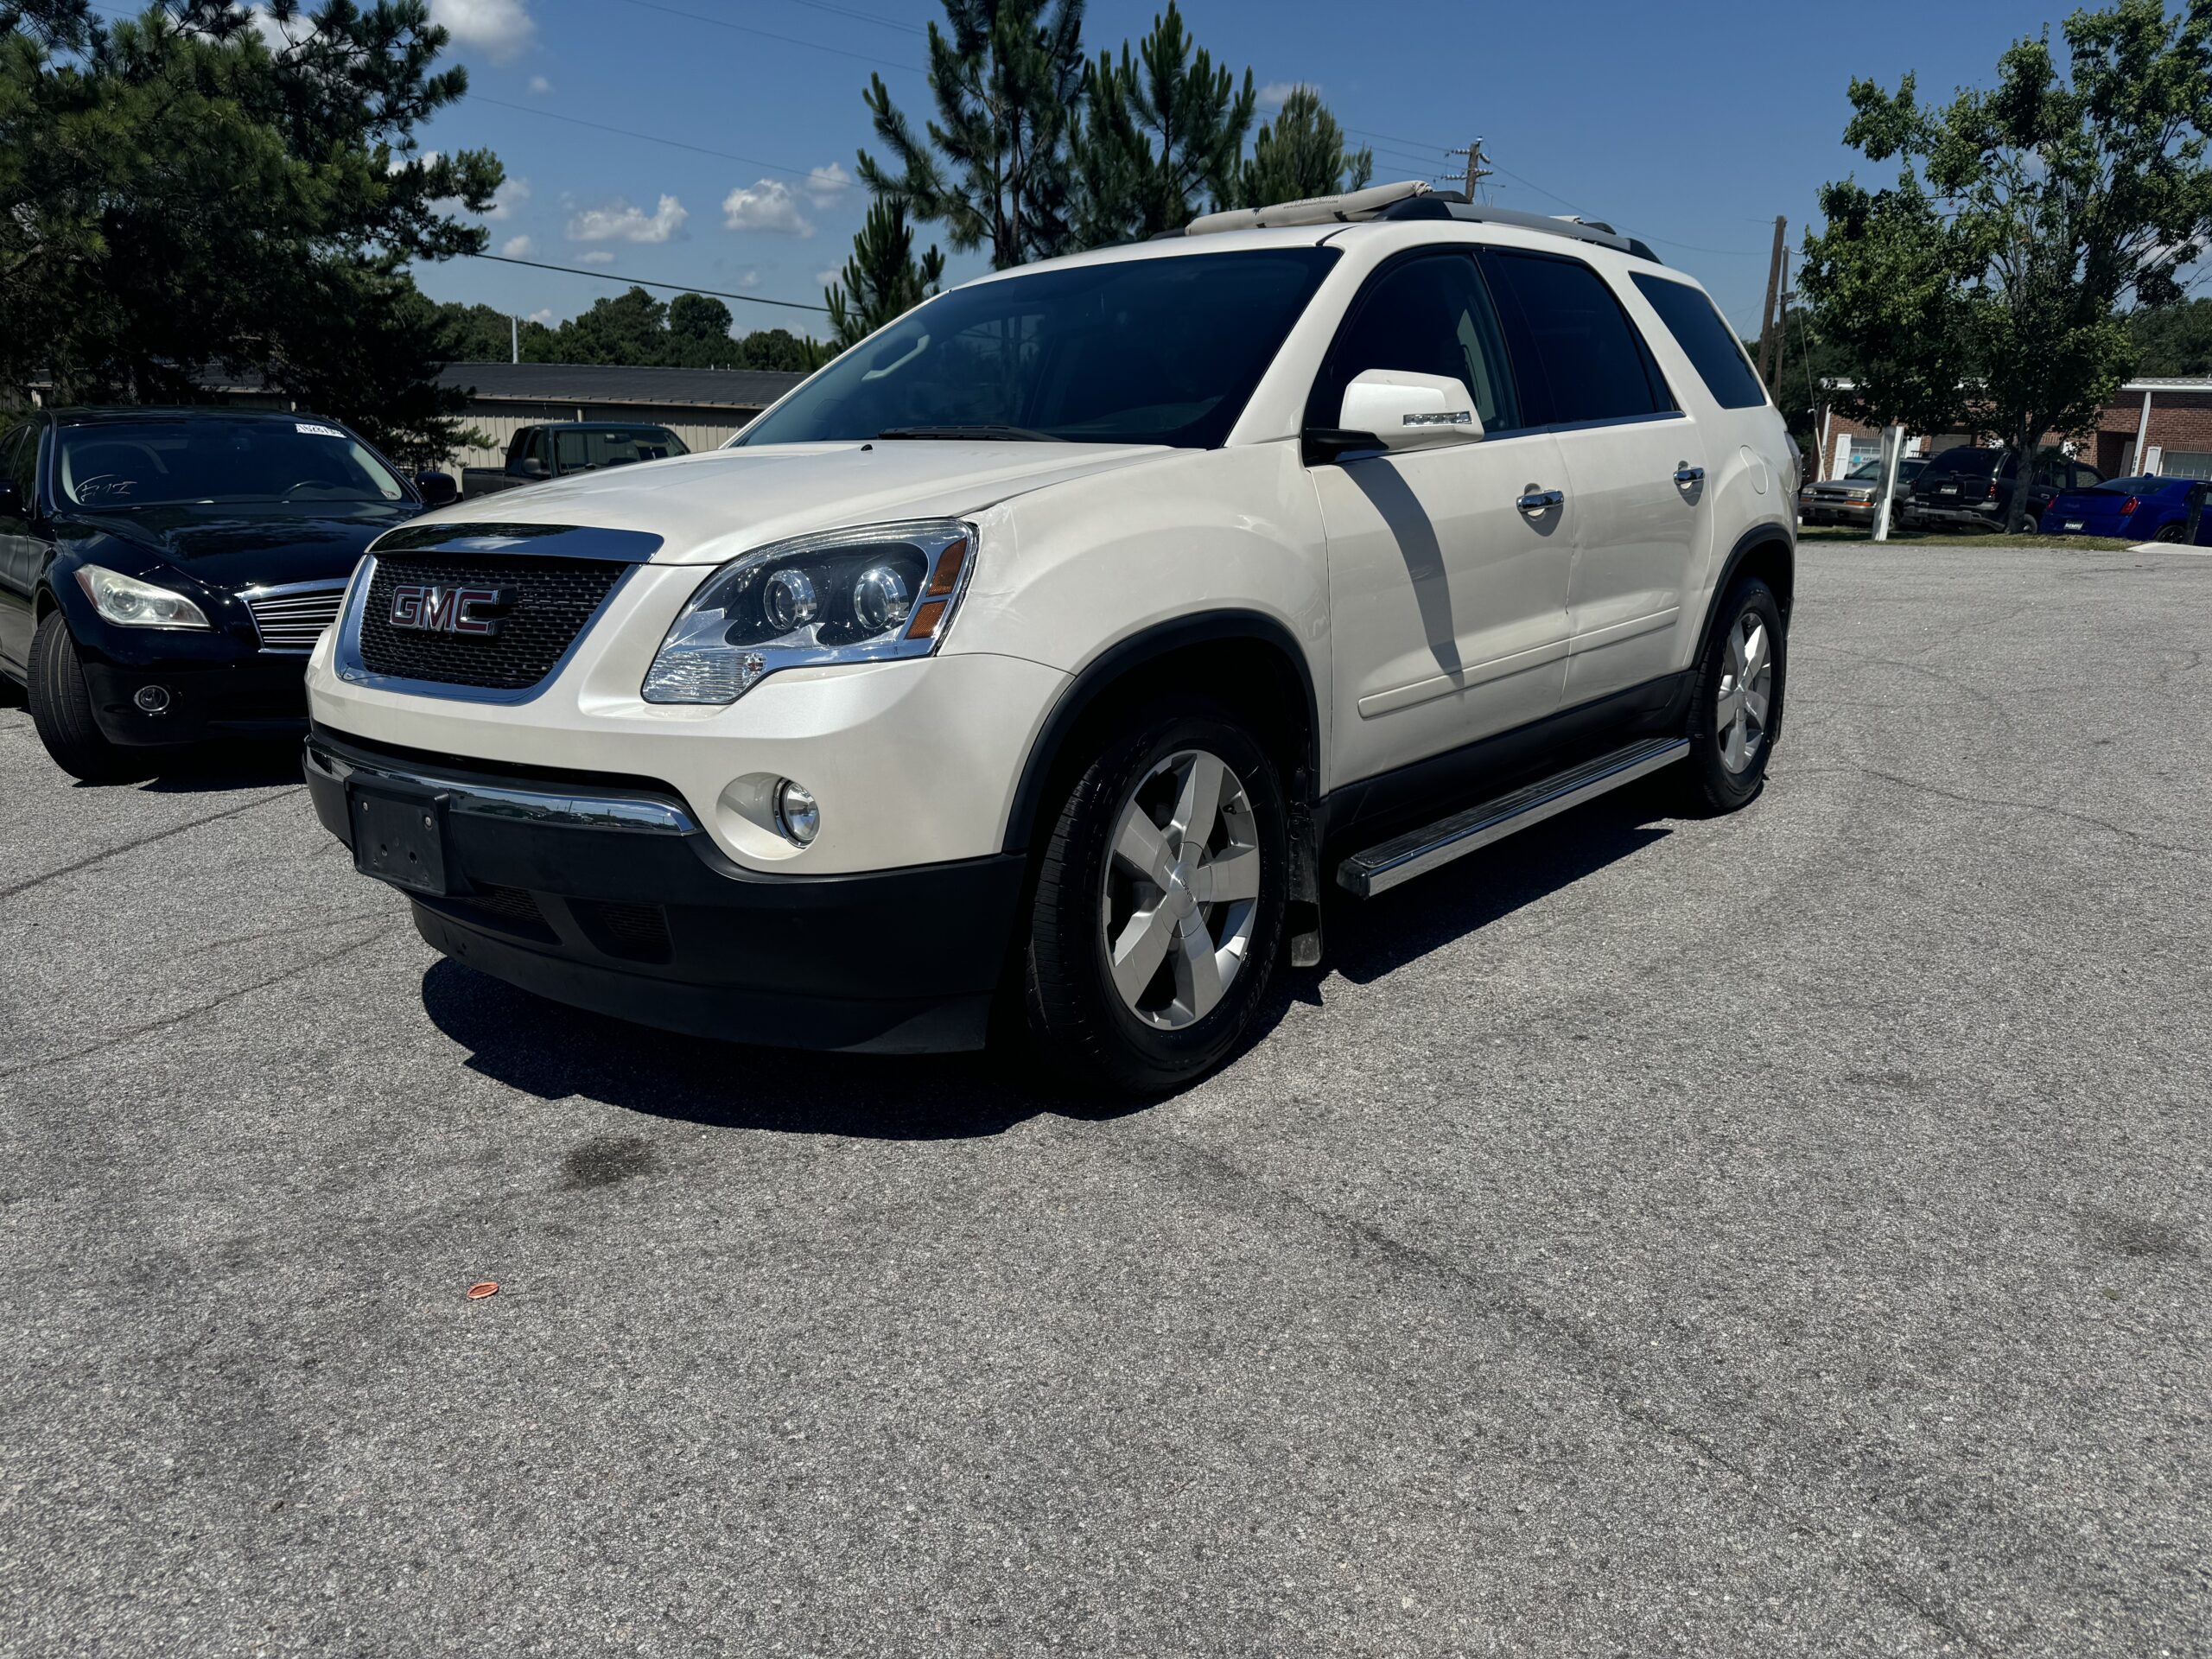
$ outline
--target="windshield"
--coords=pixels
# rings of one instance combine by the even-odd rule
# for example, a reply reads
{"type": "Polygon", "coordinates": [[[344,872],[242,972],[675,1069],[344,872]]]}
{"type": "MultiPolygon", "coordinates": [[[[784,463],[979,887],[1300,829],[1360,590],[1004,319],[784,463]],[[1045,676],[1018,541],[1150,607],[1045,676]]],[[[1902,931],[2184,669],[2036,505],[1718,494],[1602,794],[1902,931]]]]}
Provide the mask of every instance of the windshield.
{"type": "Polygon", "coordinates": [[[61,499],[81,507],[114,508],[159,505],[288,501],[323,503],[398,502],[408,499],[405,486],[366,445],[336,426],[306,419],[226,419],[219,417],[64,427],[60,435],[57,473],[61,499]]]}
{"type": "Polygon", "coordinates": [[[846,352],[734,442],[741,446],[899,437],[1041,438],[1074,442],[1212,447],[1222,443],[1280,344],[1337,256],[1331,249],[1293,247],[1125,260],[1020,275],[960,288],[927,302],[861,346],[846,352]]]}

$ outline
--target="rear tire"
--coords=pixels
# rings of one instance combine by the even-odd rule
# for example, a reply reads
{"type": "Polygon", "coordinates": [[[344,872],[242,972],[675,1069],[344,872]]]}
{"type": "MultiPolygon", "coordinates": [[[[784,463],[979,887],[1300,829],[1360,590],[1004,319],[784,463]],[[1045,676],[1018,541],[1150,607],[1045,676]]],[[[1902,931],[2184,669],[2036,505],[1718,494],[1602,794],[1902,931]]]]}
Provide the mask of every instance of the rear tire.
{"type": "Polygon", "coordinates": [[[1287,892],[1287,811],[1279,775],[1268,754],[1227,711],[1191,700],[1143,709],[1100,748],[1065,796],[1043,850],[1022,959],[1023,1004],[1030,1034],[1044,1058],[1074,1081],[1123,1093],[1158,1094],[1194,1083],[1226,1060],[1245,1037],[1264,1001],[1281,950],[1287,892]]]}
{"type": "Polygon", "coordinates": [[[2153,539],[2158,543],[2177,544],[2184,542],[2184,527],[2177,524],[2170,524],[2159,528],[2153,539]]]}
{"type": "Polygon", "coordinates": [[[148,776],[151,770],[143,757],[107,740],[99,728],[78,652],[61,612],[50,610],[36,626],[28,661],[27,694],[35,728],[48,753],[61,768],[84,782],[98,784],[130,781],[148,776]]]}
{"type": "Polygon", "coordinates": [[[1778,600],[1764,582],[1748,577],[1732,588],[1719,612],[1719,621],[1700,661],[1693,690],[1688,737],[1692,749],[1685,766],[1688,804],[1692,811],[1711,816],[1738,810],[1758,795],[1782,719],[1786,670],[1786,633],[1778,600]]]}

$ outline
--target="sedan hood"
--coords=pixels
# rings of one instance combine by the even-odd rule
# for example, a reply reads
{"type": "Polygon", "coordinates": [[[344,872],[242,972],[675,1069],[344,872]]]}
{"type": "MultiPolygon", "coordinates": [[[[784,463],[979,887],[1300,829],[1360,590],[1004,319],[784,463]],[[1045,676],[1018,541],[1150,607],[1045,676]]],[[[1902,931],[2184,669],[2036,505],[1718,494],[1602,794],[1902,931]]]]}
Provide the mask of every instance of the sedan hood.
{"type": "Polygon", "coordinates": [[[561,524],[644,532],[660,539],[653,563],[717,564],[755,546],[804,533],[906,518],[967,514],[1036,488],[1174,454],[1167,448],[1050,442],[879,440],[872,443],[786,445],[719,450],[572,476],[445,508],[420,520],[422,527],[451,524],[457,533],[521,524],[561,524]]]}
{"type": "Polygon", "coordinates": [[[93,563],[130,563],[138,567],[124,574],[144,575],[157,563],[173,566],[213,588],[227,589],[347,577],[373,537],[416,515],[412,503],[186,505],[70,514],[57,525],[62,542],[93,563]],[[137,558],[124,561],[99,546],[101,540],[126,548],[137,558]]]}

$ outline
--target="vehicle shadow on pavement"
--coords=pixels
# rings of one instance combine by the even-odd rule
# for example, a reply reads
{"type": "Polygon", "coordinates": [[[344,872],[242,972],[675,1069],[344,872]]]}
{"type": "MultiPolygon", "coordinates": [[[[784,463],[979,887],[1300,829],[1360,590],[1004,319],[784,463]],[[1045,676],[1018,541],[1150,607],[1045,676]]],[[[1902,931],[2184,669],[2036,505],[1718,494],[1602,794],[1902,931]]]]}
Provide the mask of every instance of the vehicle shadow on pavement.
{"type": "MultiPolygon", "coordinates": [[[[1665,838],[1671,832],[1663,821],[1674,812],[1673,779],[1662,774],[1624,789],[1491,847],[1374,899],[1361,902],[1334,893],[1325,919],[1325,972],[1362,985],[1379,980],[1437,950],[1665,838]]],[[[1309,976],[1305,982],[1318,993],[1319,982],[1309,976]]]]}
{"type": "Polygon", "coordinates": [[[426,970],[421,988],[424,1008],[440,1031],[468,1051],[467,1068],[545,1101],[579,1096],[640,1114],[715,1127],[878,1139],[938,1140],[993,1135],[1042,1113],[1103,1122],[1150,1104],[1060,1090],[1023,1067],[1020,1052],[901,1058],[761,1048],[678,1035],[571,1008],[542,999],[447,959],[426,970]]]}
{"type": "Polygon", "coordinates": [[[149,793],[200,793],[302,783],[300,740],[294,737],[181,750],[161,758],[158,771],[137,786],[149,793]]]}

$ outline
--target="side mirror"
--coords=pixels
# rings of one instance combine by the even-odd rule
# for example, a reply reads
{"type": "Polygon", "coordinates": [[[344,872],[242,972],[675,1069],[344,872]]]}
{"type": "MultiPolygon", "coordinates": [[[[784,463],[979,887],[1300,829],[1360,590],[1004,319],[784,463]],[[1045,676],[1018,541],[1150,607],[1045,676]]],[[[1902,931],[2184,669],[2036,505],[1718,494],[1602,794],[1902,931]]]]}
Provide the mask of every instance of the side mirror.
{"type": "Polygon", "coordinates": [[[516,463],[516,471],[519,476],[535,479],[550,476],[550,470],[546,462],[537,456],[524,456],[516,463]]]}
{"type": "Polygon", "coordinates": [[[459,487],[451,476],[442,472],[432,470],[417,473],[415,476],[415,483],[427,507],[434,508],[449,505],[459,498],[459,487]]]}
{"type": "Polygon", "coordinates": [[[1466,385],[1455,378],[1391,370],[1371,370],[1358,374],[1346,386],[1338,424],[1343,430],[1373,434],[1382,448],[1393,453],[1481,441],[1485,433],[1466,385]]]}

